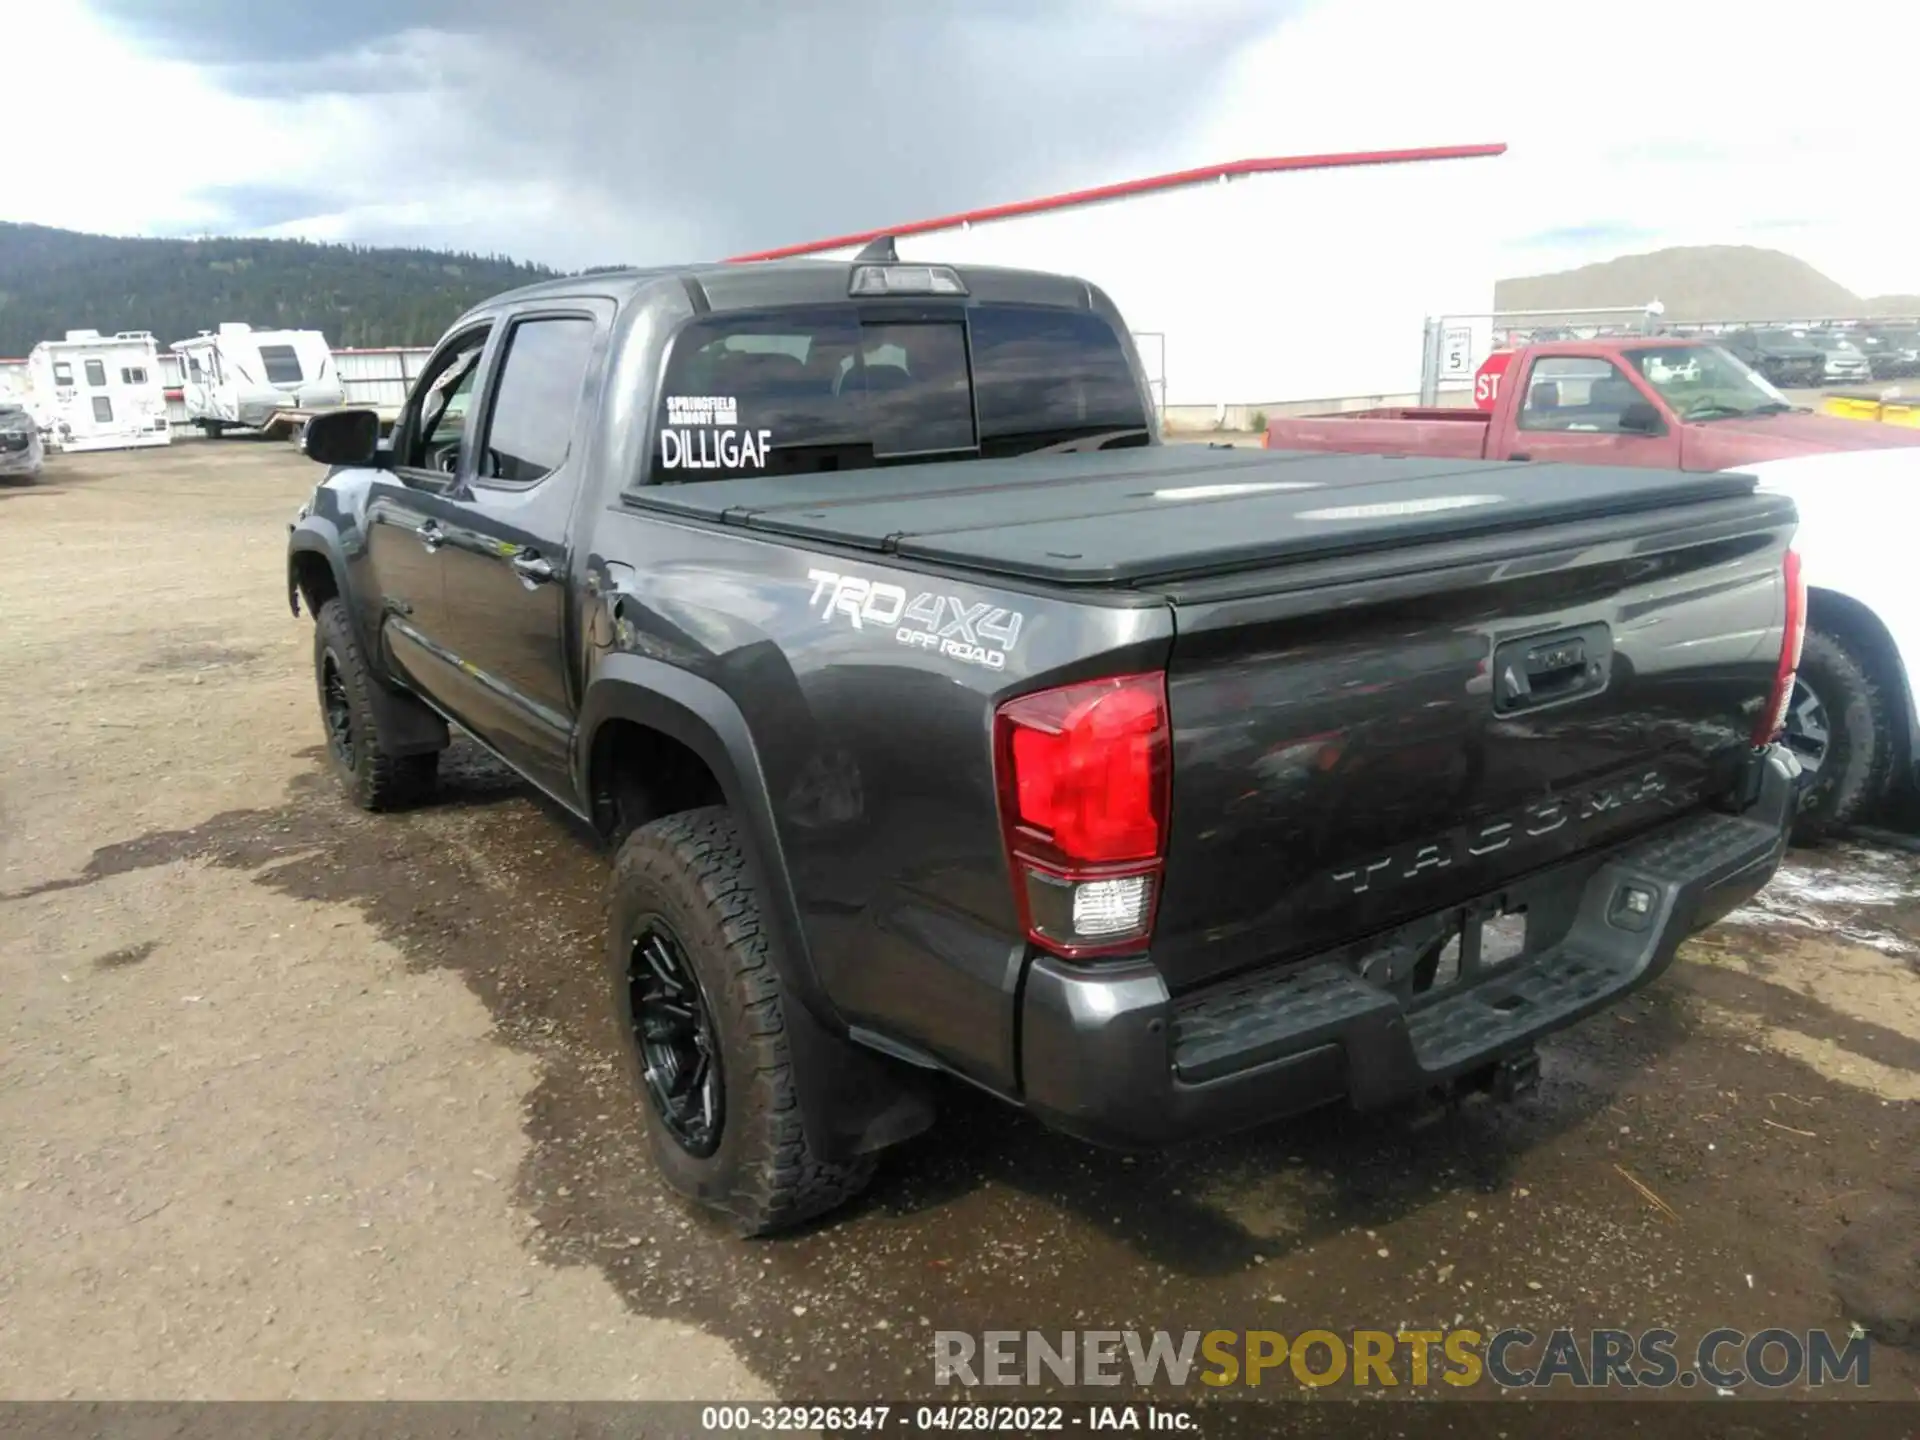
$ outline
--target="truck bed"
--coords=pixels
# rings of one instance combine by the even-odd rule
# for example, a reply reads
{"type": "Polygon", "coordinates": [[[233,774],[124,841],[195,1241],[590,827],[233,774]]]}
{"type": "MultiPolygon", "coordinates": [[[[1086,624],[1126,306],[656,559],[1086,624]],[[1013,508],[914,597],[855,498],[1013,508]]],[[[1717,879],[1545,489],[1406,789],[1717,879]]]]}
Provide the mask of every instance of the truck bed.
{"type": "Polygon", "coordinates": [[[1466,459],[1484,458],[1491,414],[1477,409],[1436,407],[1432,408],[1381,408],[1338,414],[1270,420],[1264,444],[1278,451],[1296,447],[1325,452],[1403,454],[1466,459]]]}
{"type": "Polygon", "coordinates": [[[1000,577],[1062,585],[1110,587],[1200,578],[1226,572],[1746,495],[1757,483],[1752,476],[1590,466],[1504,465],[1479,460],[1273,451],[1206,451],[1170,446],[742,479],[629,490],[624,502],[646,511],[809,543],[846,547],[1000,577]]]}

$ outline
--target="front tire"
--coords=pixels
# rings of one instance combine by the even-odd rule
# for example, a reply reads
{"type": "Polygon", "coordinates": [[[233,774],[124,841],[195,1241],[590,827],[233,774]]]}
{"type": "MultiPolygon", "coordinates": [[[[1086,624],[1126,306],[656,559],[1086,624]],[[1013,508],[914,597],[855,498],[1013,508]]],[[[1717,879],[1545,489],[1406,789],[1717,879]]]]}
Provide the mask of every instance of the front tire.
{"type": "Polygon", "coordinates": [[[336,598],[325,601],[317,611],[314,638],[314,669],[329,764],[352,803],[368,811],[390,810],[416,799],[433,785],[439,759],[438,751],[397,755],[381,730],[370,699],[370,687],[380,683],[367,670],[343,600],[336,598]]]}
{"type": "Polygon", "coordinates": [[[762,1235],[790,1227],[836,1208],[863,1190],[875,1169],[872,1156],[834,1165],[812,1155],[800,1116],[795,1060],[787,1036],[787,994],[771,954],[773,945],[734,819],[724,808],[708,807],[655,820],[628,835],[616,858],[609,896],[609,959],[616,1010],[631,1071],[646,1101],[649,1141],[655,1163],[672,1189],[725,1215],[742,1235],[762,1235]]]}
{"type": "Polygon", "coordinates": [[[1807,772],[1793,833],[1797,842],[1820,840],[1867,817],[1884,800],[1891,775],[1895,745],[1891,705],[1867,655],[1844,633],[1808,628],[1783,738],[1807,772]]]}

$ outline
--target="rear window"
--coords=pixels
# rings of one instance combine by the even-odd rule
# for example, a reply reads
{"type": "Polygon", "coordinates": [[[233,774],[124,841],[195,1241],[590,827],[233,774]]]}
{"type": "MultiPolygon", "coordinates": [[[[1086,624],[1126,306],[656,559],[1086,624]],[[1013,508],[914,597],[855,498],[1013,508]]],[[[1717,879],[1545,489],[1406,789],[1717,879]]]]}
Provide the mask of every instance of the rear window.
{"type": "Polygon", "coordinates": [[[1089,313],[1000,307],[975,310],[971,330],[974,352],[974,382],[983,448],[989,453],[1013,453],[1042,444],[1143,430],[1148,425],[1139,388],[1126,354],[1104,319],[1089,313]]]}
{"type": "Polygon", "coordinates": [[[915,459],[1006,455],[1067,443],[1090,447],[1147,444],[1150,422],[1121,339],[1099,316],[1026,307],[978,306],[927,319],[863,318],[854,306],[717,316],[694,323],[678,334],[668,361],[649,480],[662,483],[858,468],[915,459]]]}
{"type": "Polygon", "coordinates": [[[300,383],[304,378],[300,362],[294,347],[284,344],[260,345],[259,350],[268,383],[277,384],[300,383]]]}

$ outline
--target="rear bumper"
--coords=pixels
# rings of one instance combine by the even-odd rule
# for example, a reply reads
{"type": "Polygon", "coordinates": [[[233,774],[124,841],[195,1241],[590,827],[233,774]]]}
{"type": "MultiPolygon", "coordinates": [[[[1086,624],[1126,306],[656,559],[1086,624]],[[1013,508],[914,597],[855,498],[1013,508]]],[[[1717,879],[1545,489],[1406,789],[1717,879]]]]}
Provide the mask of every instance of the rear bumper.
{"type": "Polygon", "coordinates": [[[1758,766],[1756,801],[1742,814],[1703,813],[1605,856],[1538,877],[1519,889],[1567,906],[1573,920],[1559,940],[1536,953],[1520,956],[1416,1009],[1361,979],[1349,960],[1308,960],[1173,1000],[1150,962],[1092,968],[1044,958],[1032,964],[1023,994],[1021,1051],[1026,1104],[1046,1124],[1095,1143],[1127,1147],[1159,1145],[1234,1130],[1346,1098],[1358,1109],[1389,1105],[1478,1070],[1625,997],[1665,971],[1682,940],[1750,900],[1771,879],[1784,851],[1799,781],[1799,766],[1776,746],[1758,766]],[[1648,896],[1644,914],[1623,909],[1629,889],[1648,896]]]}

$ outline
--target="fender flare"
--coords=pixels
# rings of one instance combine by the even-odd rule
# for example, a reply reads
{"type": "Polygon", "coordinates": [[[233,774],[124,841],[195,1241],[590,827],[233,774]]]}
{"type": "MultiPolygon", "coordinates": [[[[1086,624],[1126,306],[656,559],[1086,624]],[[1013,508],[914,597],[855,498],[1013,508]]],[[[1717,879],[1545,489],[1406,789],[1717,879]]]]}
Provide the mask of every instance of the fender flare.
{"type": "Polygon", "coordinates": [[[348,615],[354,626],[357,640],[365,647],[365,637],[361,629],[358,607],[352,603],[350,583],[338,531],[331,521],[319,516],[306,515],[289,527],[287,562],[287,578],[290,608],[296,616],[300,613],[301,592],[298,579],[301,557],[307,555],[319,555],[331,573],[336,594],[347,601],[348,615]]]}
{"type": "Polygon", "coordinates": [[[933,1121],[932,1103],[924,1088],[894,1063],[848,1038],[848,1027],[821,984],[811,958],[774,816],[774,808],[750,725],[733,699],[714,682],[662,661],[624,653],[603,656],[585,693],[575,736],[573,763],[578,794],[592,795],[591,765],[596,735],[610,721],[623,720],[649,727],[683,744],[704,762],[743,827],[751,867],[776,937],[770,955],[788,994],[798,1003],[786,1006],[786,1020],[802,1122],[813,1154],[835,1161],[874,1151],[923,1131],[933,1121]]]}
{"type": "Polygon", "coordinates": [[[663,661],[617,652],[603,658],[583,698],[573,760],[578,794],[591,796],[593,776],[589,773],[597,734],[608,721],[625,720],[657,730],[693,750],[717,780],[728,805],[743,822],[763,896],[771,905],[780,943],[780,963],[790,990],[824,1023],[842,1032],[846,1027],[819,982],[811,960],[773,815],[774,807],[748,721],[732,698],[715,683],[663,661]]]}
{"type": "Polygon", "coordinates": [[[415,697],[395,687],[384,671],[378,646],[370,643],[359,605],[355,603],[337,534],[330,522],[309,516],[292,526],[286,563],[290,609],[298,616],[300,595],[298,575],[301,556],[316,554],[323,558],[332,575],[335,591],[343,602],[356,643],[376,682],[367,688],[367,696],[381,734],[392,753],[406,755],[446,750],[451,738],[445,719],[415,697]]]}

